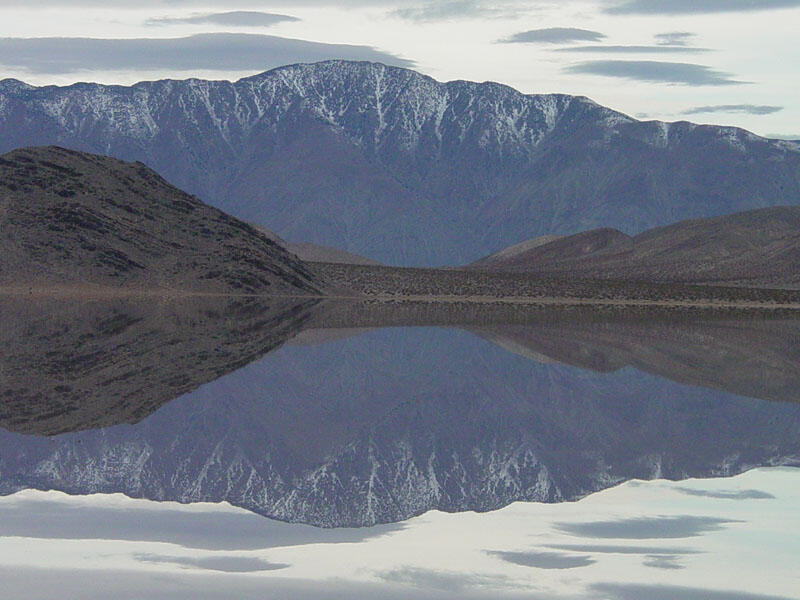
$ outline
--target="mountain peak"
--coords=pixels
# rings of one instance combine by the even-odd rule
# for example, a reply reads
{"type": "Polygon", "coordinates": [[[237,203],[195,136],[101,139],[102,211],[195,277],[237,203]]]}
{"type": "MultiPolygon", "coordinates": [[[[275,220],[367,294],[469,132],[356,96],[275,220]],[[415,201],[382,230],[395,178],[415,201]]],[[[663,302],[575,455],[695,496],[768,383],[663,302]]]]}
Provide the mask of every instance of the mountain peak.
{"type": "Polygon", "coordinates": [[[641,122],[584,97],[559,94],[524,94],[500,83],[457,81],[443,83],[409,69],[376,63],[335,60],[317,63],[289,65],[236,81],[166,80],[123,86],[83,85],[35,88],[11,81],[0,86],[0,152],[27,145],[55,144],[152,164],[170,182],[244,220],[267,226],[288,241],[336,247],[389,264],[426,265],[467,263],[524,239],[547,234],[566,235],[591,228],[612,227],[632,234],[681,219],[711,216],[772,205],[800,203],[800,150],[795,143],[762,139],[743,130],[686,123],[641,122]]]}

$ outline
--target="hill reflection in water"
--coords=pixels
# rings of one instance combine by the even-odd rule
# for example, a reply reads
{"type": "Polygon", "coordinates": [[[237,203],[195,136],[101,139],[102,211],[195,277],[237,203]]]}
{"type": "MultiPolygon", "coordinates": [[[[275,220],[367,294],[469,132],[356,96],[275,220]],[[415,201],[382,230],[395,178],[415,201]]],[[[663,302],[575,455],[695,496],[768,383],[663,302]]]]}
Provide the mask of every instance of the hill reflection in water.
{"type": "Polygon", "coordinates": [[[449,511],[497,509],[516,500],[555,502],[574,499],[632,478],[726,476],[757,466],[800,463],[800,358],[795,340],[800,339],[800,320],[789,314],[565,309],[466,305],[299,303],[205,298],[179,302],[5,303],[3,325],[2,392],[0,494],[31,487],[76,493],[115,492],[157,500],[229,502],[269,517],[330,527],[357,526],[400,521],[434,508],[449,511]]]}

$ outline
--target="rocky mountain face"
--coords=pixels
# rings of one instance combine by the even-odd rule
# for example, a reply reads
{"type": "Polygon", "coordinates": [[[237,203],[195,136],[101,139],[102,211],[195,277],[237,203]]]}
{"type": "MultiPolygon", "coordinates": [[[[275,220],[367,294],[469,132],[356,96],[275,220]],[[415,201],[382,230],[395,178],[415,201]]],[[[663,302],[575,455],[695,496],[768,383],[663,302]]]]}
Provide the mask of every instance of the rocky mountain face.
{"type": "MultiPolygon", "coordinates": [[[[91,339],[71,353],[67,340],[82,340],[97,327],[97,319],[82,319],[78,307],[51,323],[20,312],[32,340],[47,332],[58,357],[82,356],[83,393],[91,392],[98,428],[45,437],[0,431],[0,494],[30,487],[78,493],[115,492],[158,500],[229,502],[271,517],[329,527],[399,521],[431,509],[452,511],[496,509],[516,500],[555,502],[577,498],[631,478],[725,476],[759,465],[800,464],[800,403],[757,400],[696,386],[710,386],[784,400],[796,388],[796,327],[780,319],[746,322],[739,319],[634,319],[626,312],[622,322],[564,312],[572,327],[560,329],[554,312],[488,310],[389,306],[351,313],[344,307],[316,307],[278,314],[243,307],[221,311],[211,323],[230,322],[227,328],[202,324],[202,313],[112,303],[110,307],[123,314],[149,316],[128,328],[96,335],[105,352],[87,353],[91,339]],[[339,325],[349,332],[381,324],[449,327],[392,327],[320,345],[287,346],[244,366],[300,329],[339,325]],[[742,340],[763,338],[772,352],[751,343],[754,354],[731,380],[713,369],[733,371],[743,360],[742,340]],[[151,398],[211,379],[216,369],[220,378],[160,407],[151,398]],[[637,371],[629,365],[669,377],[681,374],[683,385],[637,371]],[[469,328],[495,344],[451,327],[469,328]],[[592,370],[546,361],[548,356],[592,370]],[[239,370],[228,374],[240,358],[239,370]]],[[[69,372],[46,360],[37,381],[21,367],[32,343],[9,336],[15,359],[3,357],[4,390],[25,387],[53,397],[69,395],[60,382],[69,372]]],[[[47,405],[23,407],[17,431],[60,422],[47,405]]]]}
{"type": "Polygon", "coordinates": [[[519,244],[474,263],[474,268],[575,278],[616,279],[668,282],[690,282],[799,288],[800,284],[800,207],[783,206],[760,209],[717,217],[683,221],[630,236],[614,229],[598,229],[556,239],[543,244],[536,239],[527,244],[519,244]]]}
{"type": "Polygon", "coordinates": [[[163,290],[227,293],[316,294],[321,288],[298,258],[250,226],[173,187],[141,163],[125,163],[120,160],[52,147],[18,149],[0,157],[0,285],[25,288],[57,285],[121,287],[144,292],[163,290]]]}
{"type": "Polygon", "coordinates": [[[144,82],[128,87],[87,84],[36,88],[14,80],[0,81],[0,151],[28,145],[55,144],[147,163],[173,184],[242,219],[270,227],[287,240],[332,246],[392,264],[464,264],[514,243],[542,234],[570,234],[595,227],[611,227],[632,234],[681,219],[714,216],[747,209],[800,203],[800,146],[794,142],[763,139],[737,128],[637,121],[584,98],[562,95],[526,95],[496,83],[440,82],[412,71],[375,64],[333,61],[284,67],[232,83],[200,80],[144,82]]]}

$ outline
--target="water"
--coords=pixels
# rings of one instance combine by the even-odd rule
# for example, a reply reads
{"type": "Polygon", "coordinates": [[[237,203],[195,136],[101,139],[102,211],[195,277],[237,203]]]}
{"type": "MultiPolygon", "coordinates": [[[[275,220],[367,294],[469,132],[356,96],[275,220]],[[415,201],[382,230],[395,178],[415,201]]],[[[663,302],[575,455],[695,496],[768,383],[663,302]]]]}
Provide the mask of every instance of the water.
{"type": "Polygon", "coordinates": [[[794,511],[800,486],[800,320],[793,315],[702,311],[570,310],[501,307],[259,302],[206,299],[158,304],[126,302],[4,304],[0,417],[0,574],[21,594],[39,598],[72,588],[78,596],[191,597],[201,588],[208,597],[408,597],[440,597],[795,598],[800,587],[793,565],[800,557],[800,519],[794,511]],[[48,580],[43,568],[60,570],[63,589],[48,580]],[[94,587],[68,573],[91,571],[94,587]]]}

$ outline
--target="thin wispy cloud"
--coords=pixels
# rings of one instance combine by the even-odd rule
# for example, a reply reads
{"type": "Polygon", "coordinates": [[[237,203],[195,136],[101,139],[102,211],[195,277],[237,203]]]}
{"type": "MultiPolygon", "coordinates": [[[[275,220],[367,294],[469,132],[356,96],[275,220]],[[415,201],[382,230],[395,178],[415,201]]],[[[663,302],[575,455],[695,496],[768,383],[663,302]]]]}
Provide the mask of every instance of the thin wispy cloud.
{"type": "Polygon", "coordinates": [[[654,37],[656,44],[668,46],[687,46],[692,39],[697,36],[690,32],[667,32],[656,34],[654,37]]]}
{"type": "Polygon", "coordinates": [[[394,570],[378,573],[379,577],[387,582],[413,586],[417,588],[432,590],[438,590],[450,592],[461,592],[477,586],[502,587],[508,585],[508,578],[503,575],[484,575],[476,573],[468,575],[461,572],[450,572],[414,567],[403,567],[394,570]]]}
{"type": "Polygon", "coordinates": [[[545,547],[561,550],[580,552],[598,553],[607,554],[639,554],[655,556],[656,555],[688,555],[700,553],[699,551],[687,548],[675,547],[631,546],[627,545],[600,544],[549,544],[545,547]]]}
{"type": "MultiPolygon", "coordinates": [[[[758,490],[751,489],[741,490],[707,490],[679,487],[675,489],[683,494],[700,497],[706,497],[718,499],[744,500],[761,499],[775,499],[775,496],[769,493],[758,490]]],[[[734,105],[737,107],[750,107],[758,109],[777,109],[766,112],[756,112],[750,114],[768,114],[782,109],[782,107],[754,107],[751,105],[734,105]]],[[[727,108],[725,107],[704,107],[707,108],[727,108]]],[[[705,112],[719,112],[717,111],[702,111],[705,112]]],[[[689,112],[683,114],[694,114],[689,112]]]]}
{"type": "Polygon", "coordinates": [[[679,114],[688,115],[712,113],[733,113],[757,115],[766,115],[775,113],[781,111],[785,107],[779,106],[745,104],[737,104],[733,105],[718,105],[700,106],[688,109],[679,114]]]}
{"type": "Polygon", "coordinates": [[[699,48],[684,46],[654,45],[650,46],[630,45],[591,45],[587,46],[577,46],[556,49],[557,52],[575,53],[608,53],[631,54],[663,54],[686,53],[701,53],[710,51],[706,48],[699,48]]]}
{"type": "Polygon", "coordinates": [[[194,25],[215,25],[239,27],[268,27],[283,22],[295,22],[301,20],[295,17],[282,14],[253,11],[231,11],[221,13],[199,14],[177,17],[160,17],[148,19],[144,24],[148,26],[181,25],[185,24],[194,25]]]}
{"type": "Polygon", "coordinates": [[[476,0],[448,0],[444,1],[432,1],[412,7],[395,9],[389,14],[402,19],[418,22],[432,22],[468,18],[487,18],[508,17],[518,14],[518,9],[512,5],[505,6],[494,3],[487,3],[476,0]]]}
{"type": "Polygon", "coordinates": [[[554,27],[552,28],[546,28],[530,30],[517,33],[498,41],[501,43],[523,43],[546,44],[560,44],[576,42],[595,42],[600,41],[607,36],[599,32],[590,30],[575,28],[554,27]]]}
{"type": "Polygon", "coordinates": [[[497,557],[507,562],[521,566],[525,566],[542,569],[569,569],[578,568],[590,565],[596,562],[592,557],[585,555],[571,555],[552,552],[523,552],[501,551],[486,551],[486,554],[497,557]]]}
{"type": "Polygon", "coordinates": [[[680,564],[675,556],[663,555],[648,555],[643,562],[643,566],[665,570],[678,570],[686,568],[681,564],[680,564]]]}
{"type": "Polygon", "coordinates": [[[320,61],[330,59],[366,60],[404,67],[414,67],[414,62],[369,46],[324,43],[274,36],[250,34],[216,33],[177,38],[100,39],[96,38],[0,38],[0,64],[35,74],[59,74],[89,71],[150,71],[154,70],[189,71],[199,70],[260,71],[292,63],[320,61]]]}
{"type": "Polygon", "coordinates": [[[790,600],[789,598],[781,596],[754,594],[736,591],[724,591],[702,588],[681,587],[683,586],[601,583],[589,586],[591,590],[595,592],[596,598],[600,596],[609,600],[640,600],[644,598],[651,600],[674,600],[678,597],[682,600],[790,600]]]}
{"type": "Polygon", "coordinates": [[[627,0],[616,5],[608,7],[603,11],[609,14],[644,14],[659,15],[682,14],[698,14],[760,11],[800,7],[800,0],[627,0]]]}
{"type": "Polygon", "coordinates": [[[792,134],[778,133],[767,133],[764,137],[775,139],[778,139],[792,141],[800,141],[800,132],[792,134]]]}
{"type": "MultiPolygon", "coordinates": [[[[34,8],[66,6],[71,8],[100,6],[109,9],[129,9],[131,5],[131,0],[25,0],[25,8],[34,8]]],[[[288,3],[284,0],[218,0],[213,3],[215,8],[220,9],[228,8],[232,9],[255,8],[260,9],[271,6],[280,6],[285,7],[288,3]]],[[[163,7],[173,9],[184,7],[191,8],[212,4],[208,2],[197,2],[190,0],[137,0],[136,7],[163,7]]],[[[415,2],[408,0],[348,0],[348,7],[367,6],[375,6],[396,7],[401,4],[413,5],[415,2]]],[[[343,5],[340,0],[294,0],[290,3],[294,6],[317,7],[334,7],[343,5]]],[[[21,4],[19,0],[0,0],[0,7],[5,6],[19,8],[21,4]]]]}
{"type": "Polygon", "coordinates": [[[283,569],[291,566],[283,563],[271,563],[256,557],[229,555],[200,557],[174,556],[169,556],[150,553],[140,553],[133,556],[142,562],[169,564],[195,568],[201,570],[231,573],[244,573],[270,571],[283,569]]]}
{"type": "Polygon", "coordinates": [[[715,70],[707,66],[688,63],[683,63],[652,61],[601,60],[583,62],[568,66],[563,69],[565,73],[587,75],[594,75],[646,82],[691,86],[721,86],[745,84],[750,82],[733,79],[731,74],[715,70]]]}
{"type": "Polygon", "coordinates": [[[601,538],[640,539],[664,539],[693,537],[701,535],[707,532],[719,531],[725,525],[736,521],[711,517],[703,517],[688,515],[682,516],[648,517],[625,519],[614,521],[602,521],[579,523],[560,523],[556,525],[557,529],[569,534],[582,537],[601,538]]]}

